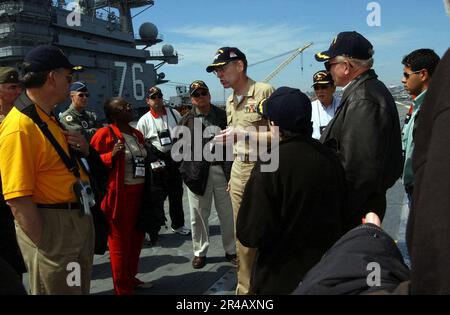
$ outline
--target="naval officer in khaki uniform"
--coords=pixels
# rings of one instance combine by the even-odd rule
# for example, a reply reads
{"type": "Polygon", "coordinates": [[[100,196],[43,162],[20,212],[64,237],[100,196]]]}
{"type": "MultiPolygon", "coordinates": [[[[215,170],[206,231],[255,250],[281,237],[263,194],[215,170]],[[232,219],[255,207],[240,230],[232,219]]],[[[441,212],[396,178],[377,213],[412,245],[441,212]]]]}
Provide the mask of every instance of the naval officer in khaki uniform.
{"type": "MultiPolygon", "coordinates": [[[[226,106],[228,129],[215,140],[225,142],[227,137],[231,136],[239,138],[239,133],[245,133],[244,140],[235,142],[233,148],[234,160],[229,187],[235,222],[240,206],[245,186],[249,178],[256,161],[255,156],[255,148],[249,146],[249,140],[253,137],[259,138],[266,137],[270,142],[270,132],[254,132],[245,130],[245,128],[252,127],[269,126],[268,121],[257,112],[257,107],[260,101],[270,96],[274,89],[271,85],[254,81],[247,76],[247,62],[245,54],[235,47],[223,47],[218,50],[212,64],[207,67],[206,72],[214,72],[219,79],[224,88],[232,88],[233,92],[226,102],[226,106]]],[[[238,282],[236,294],[250,294],[250,276],[256,252],[255,249],[244,247],[237,239],[238,277],[238,282]]]]}
{"type": "Polygon", "coordinates": [[[60,121],[66,130],[71,130],[80,131],[86,138],[89,142],[99,127],[103,127],[97,121],[97,117],[95,113],[87,110],[86,109],[88,102],[89,94],[86,83],[79,81],[71,84],[70,89],[71,105],[66,111],[61,114],[60,121]]]}

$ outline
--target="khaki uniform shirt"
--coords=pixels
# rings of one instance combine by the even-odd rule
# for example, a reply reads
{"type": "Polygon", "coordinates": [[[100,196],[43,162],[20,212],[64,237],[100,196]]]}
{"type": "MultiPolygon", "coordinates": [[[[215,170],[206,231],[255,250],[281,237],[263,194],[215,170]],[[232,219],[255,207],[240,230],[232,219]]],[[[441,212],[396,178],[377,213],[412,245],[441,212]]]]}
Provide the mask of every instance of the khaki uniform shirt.
{"type": "MultiPolygon", "coordinates": [[[[260,101],[268,97],[273,93],[274,89],[272,86],[266,83],[256,82],[249,78],[242,100],[239,102],[237,97],[234,92],[228,99],[226,103],[227,122],[228,126],[245,128],[253,126],[257,131],[259,126],[265,126],[267,127],[265,131],[268,131],[269,122],[257,113],[257,107],[260,101]]],[[[235,145],[233,151],[234,155],[240,155],[247,156],[250,154],[257,154],[256,148],[250,147],[248,141],[238,141],[235,145]]]]}

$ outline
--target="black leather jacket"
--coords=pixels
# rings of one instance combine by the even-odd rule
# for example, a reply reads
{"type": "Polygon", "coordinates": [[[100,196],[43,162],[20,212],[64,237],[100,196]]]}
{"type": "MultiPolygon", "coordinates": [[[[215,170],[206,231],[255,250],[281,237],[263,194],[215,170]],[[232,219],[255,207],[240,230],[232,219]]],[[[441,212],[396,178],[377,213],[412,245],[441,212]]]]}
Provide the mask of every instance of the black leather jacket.
{"type": "Polygon", "coordinates": [[[392,186],[400,176],[402,169],[401,135],[398,113],[394,99],[383,83],[378,80],[374,70],[368,70],[355,79],[345,91],[342,98],[340,106],[334,118],[327,127],[322,135],[320,141],[336,150],[345,170],[347,183],[349,210],[352,214],[349,223],[349,229],[361,223],[362,216],[369,211],[375,211],[383,218],[386,205],[385,196],[386,190],[392,186]]]}
{"type": "MultiPolygon", "coordinates": [[[[181,161],[180,172],[184,182],[192,192],[199,195],[203,195],[205,191],[207,183],[209,170],[211,163],[204,160],[200,161],[186,160],[181,161]]],[[[195,108],[194,108],[184,116],[179,123],[179,125],[188,127],[190,129],[192,138],[190,140],[192,152],[192,157],[194,157],[194,144],[193,146],[194,128],[195,108]]],[[[227,127],[227,120],[225,111],[213,105],[212,105],[210,110],[214,111],[219,122],[218,127],[223,130],[227,127]]],[[[232,161],[226,161],[226,150],[224,149],[223,163],[221,163],[227,182],[229,180],[231,171],[232,161]]],[[[211,140],[204,138],[202,140],[202,149],[211,140]]],[[[203,128],[202,133],[204,130],[206,126],[202,125],[203,128]]]]}

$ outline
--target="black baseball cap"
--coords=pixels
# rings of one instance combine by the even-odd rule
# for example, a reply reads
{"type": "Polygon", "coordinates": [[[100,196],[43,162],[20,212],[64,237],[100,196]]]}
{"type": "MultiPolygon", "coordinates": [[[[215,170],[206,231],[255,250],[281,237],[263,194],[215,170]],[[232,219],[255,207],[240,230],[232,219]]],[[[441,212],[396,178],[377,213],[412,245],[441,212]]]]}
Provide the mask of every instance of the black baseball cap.
{"type": "Polygon", "coordinates": [[[209,90],[209,89],[205,82],[200,80],[195,80],[197,81],[192,82],[189,88],[189,92],[191,96],[196,90],[201,89],[205,90],[209,90]]]}
{"type": "Polygon", "coordinates": [[[54,69],[63,68],[71,70],[73,72],[81,70],[83,68],[80,66],[75,66],[71,64],[61,49],[55,46],[51,45],[39,45],[31,50],[24,58],[24,62],[29,63],[29,65],[23,70],[26,72],[36,72],[54,70],[54,69]]]}
{"type": "Polygon", "coordinates": [[[357,59],[366,60],[372,57],[374,53],[372,44],[363,36],[357,32],[353,31],[348,32],[342,32],[337,35],[333,40],[328,50],[316,54],[315,57],[317,61],[322,62],[326,61],[337,56],[343,56],[357,59]]]}
{"type": "Polygon", "coordinates": [[[325,70],[323,70],[316,72],[313,76],[313,83],[312,87],[313,87],[318,84],[322,84],[324,85],[329,84],[333,84],[334,86],[334,82],[330,73],[325,70]]]}
{"type": "Polygon", "coordinates": [[[311,103],[308,97],[298,89],[287,87],[280,87],[272,93],[270,97],[261,101],[258,106],[257,111],[261,114],[269,119],[282,129],[293,132],[303,132],[311,130],[312,126],[311,117],[311,103]]]}
{"type": "Polygon", "coordinates": [[[237,60],[242,60],[246,62],[246,58],[245,54],[241,52],[238,48],[234,47],[222,47],[217,51],[212,64],[209,65],[205,70],[209,73],[213,71],[218,67],[220,67],[232,61],[237,60]]]}
{"type": "Polygon", "coordinates": [[[162,95],[163,94],[160,88],[156,86],[149,88],[147,95],[148,98],[152,96],[153,95],[158,93],[162,95]]]}

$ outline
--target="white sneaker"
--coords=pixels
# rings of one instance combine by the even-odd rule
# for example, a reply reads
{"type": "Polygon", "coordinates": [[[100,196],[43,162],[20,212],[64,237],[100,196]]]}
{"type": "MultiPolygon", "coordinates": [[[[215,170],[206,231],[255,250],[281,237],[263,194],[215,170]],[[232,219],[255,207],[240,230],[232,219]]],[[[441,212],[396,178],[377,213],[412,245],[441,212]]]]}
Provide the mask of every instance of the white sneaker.
{"type": "Polygon", "coordinates": [[[182,235],[189,235],[191,232],[192,231],[188,228],[184,226],[181,227],[176,229],[173,229],[172,227],[172,232],[182,235]]]}

